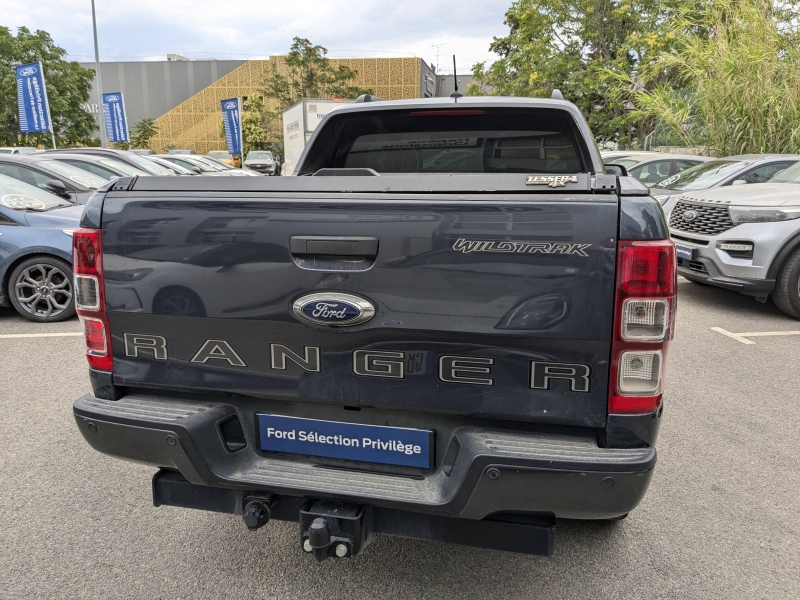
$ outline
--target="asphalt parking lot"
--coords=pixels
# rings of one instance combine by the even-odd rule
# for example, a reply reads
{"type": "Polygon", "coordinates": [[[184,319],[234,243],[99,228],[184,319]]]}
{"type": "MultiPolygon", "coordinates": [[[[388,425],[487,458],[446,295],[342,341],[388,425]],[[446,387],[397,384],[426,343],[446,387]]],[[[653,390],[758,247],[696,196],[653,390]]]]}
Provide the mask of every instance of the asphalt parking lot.
{"type": "Polygon", "coordinates": [[[248,532],[238,517],[166,507],[153,508],[150,487],[153,468],[119,461],[96,453],[82,439],[72,418],[72,401],[90,389],[81,336],[13,337],[19,335],[80,332],[78,320],[46,326],[27,323],[9,309],[0,309],[0,533],[0,596],[4,598],[779,598],[800,598],[800,451],[800,335],[730,337],[712,327],[731,333],[800,332],[800,324],[779,312],[771,303],[764,305],[733,293],[680,280],[677,336],[669,352],[665,416],[659,441],[659,462],[648,494],[639,508],[617,525],[559,521],[555,557],[551,559],[379,536],[356,560],[317,563],[298,548],[296,525],[274,522],[257,532],[248,532]]]}

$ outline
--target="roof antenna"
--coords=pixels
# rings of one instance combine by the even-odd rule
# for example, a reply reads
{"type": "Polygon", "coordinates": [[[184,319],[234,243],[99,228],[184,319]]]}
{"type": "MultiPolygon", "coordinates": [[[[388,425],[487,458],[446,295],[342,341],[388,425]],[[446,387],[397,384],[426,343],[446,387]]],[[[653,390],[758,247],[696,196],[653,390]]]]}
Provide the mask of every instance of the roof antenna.
{"type": "Polygon", "coordinates": [[[456,65],[456,57],[457,56],[453,55],[454,73],[454,91],[450,95],[451,99],[452,97],[457,104],[457,98],[463,97],[463,94],[458,91],[458,83],[456,65]]]}

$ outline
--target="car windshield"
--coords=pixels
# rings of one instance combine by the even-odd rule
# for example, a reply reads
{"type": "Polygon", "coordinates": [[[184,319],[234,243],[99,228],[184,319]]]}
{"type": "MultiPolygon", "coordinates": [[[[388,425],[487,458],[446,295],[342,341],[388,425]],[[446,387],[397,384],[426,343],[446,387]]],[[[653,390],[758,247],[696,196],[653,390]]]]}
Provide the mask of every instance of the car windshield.
{"type": "Polygon", "coordinates": [[[0,205],[13,210],[26,211],[44,211],[67,206],[73,206],[72,202],[65,201],[57,196],[44,191],[34,186],[8,176],[0,175],[0,205]]]}
{"type": "Polygon", "coordinates": [[[253,151],[247,154],[247,160],[272,160],[273,158],[272,153],[268,151],[253,151]]]}
{"type": "Polygon", "coordinates": [[[127,156],[129,160],[145,171],[153,175],[172,175],[172,172],[165,168],[137,154],[130,153],[127,156]]]}
{"type": "Polygon", "coordinates": [[[742,168],[744,163],[739,161],[721,160],[715,160],[700,164],[675,175],[671,176],[656,184],[659,188],[667,188],[679,190],[698,190],[711,188],[742,168]]]}
{"type": "Polygon", "coordinates": [[[220,170],[231,170],[234,168],[229,165],[221,162],[213,158],[206,156],[191,157],[203,162],[212,166],[216,167],[220,170]]]}
{"type": "Polygon", "coordinates": [[[199,167],[205,171],[223,171],[222,165],[212,161],[208,160],[203,160],[202,158],[194,156],[189,157],[184,155],[181,159],[199,167]]]}
{"type": "Polygon", "coordinates": [[[787,183],[800,183],[800,162],[798,162],[784,170],[770,180],[770,183],[774,182],[787,183]]]}
{"type": "Polygon", "coordinates": [[[162,166],[179,174],[184,175],[190,175],[195,172],[175,162],[166,160],[161,158],[152,157],[148,157],[148,159],[162,166]]]}
{"type": "Polygon", "coordinates": [[[608,164],[620,165],[628,169],[641,162],[640,160],[636,159],[626,159],[608,158],[604,161],[608,164]]]}
{"type": "Polygon", "coordinates": [[[149,175],[146,171],[132,167],[132,166],[110,158],[101,158],[98,162],[110,168],[129,176],[138,175],[149,175]]]}
{"type": "Polygon", "coordinates": [[[174,155],[163,158],[171,163],[172,163],[185,168],[194,172],[194,169],[199,169],[204,172],[213,172],[217,170],[206,164],[198,162],[197,163],[187,156],[182,156],[179,158],[174,155]]]}
{"type": "Polygon", "coordinates": [[[96,189],[106,183],[106,180],[92,173],[61,161],[57,160],[38,161],[37,165],[51,172],[66,178],[79,185],[89,189],[96,189]]]}

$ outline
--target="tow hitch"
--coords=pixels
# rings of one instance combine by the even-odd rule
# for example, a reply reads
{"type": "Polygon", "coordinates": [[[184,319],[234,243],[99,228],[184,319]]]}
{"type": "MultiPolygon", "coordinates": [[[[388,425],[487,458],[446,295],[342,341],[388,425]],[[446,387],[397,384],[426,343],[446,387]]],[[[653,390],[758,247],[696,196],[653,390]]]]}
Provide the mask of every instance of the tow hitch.
{"type": "Polygon", "coordinates": [[[300,521],[301,545],[304,551],[313,555],[320,562],[329,557],[348,558],[355,556],[368,544],[373,528],[371,506],[337,503],[326,501],[311,501],[307,502],[300,511],[300,521]]]}

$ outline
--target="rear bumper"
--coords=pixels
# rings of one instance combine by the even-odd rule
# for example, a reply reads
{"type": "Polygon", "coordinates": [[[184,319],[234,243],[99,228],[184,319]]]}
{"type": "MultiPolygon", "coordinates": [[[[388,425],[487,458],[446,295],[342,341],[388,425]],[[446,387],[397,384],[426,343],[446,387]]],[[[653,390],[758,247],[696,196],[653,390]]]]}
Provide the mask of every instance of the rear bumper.
{"type": "Polygon", "coordinates": [[[190,483],[255,493],[347,501],[404,511],[479,520],[498,512],[546,514],[561,518],[584,519],[608,519],[628,513],[639,504],[649,485],[656,459],[655,448],[600,449],[593,437],[459,427],[452,436],[459,441],[448,446],[454,449],[433,469],[409,476],[327,467],[309,457],[268,454],[256,450],[251,414],[232,403],[189,401],[145,395],[130,395],[116,401],[105,400],[86,394],[73,405],[76,422],[84,438],[96,450],[116,457],[179,471],[190,483]],[[218,424],[235,415],[242,421],[247,446],[232,453],[225,445],[218,424]]]}

